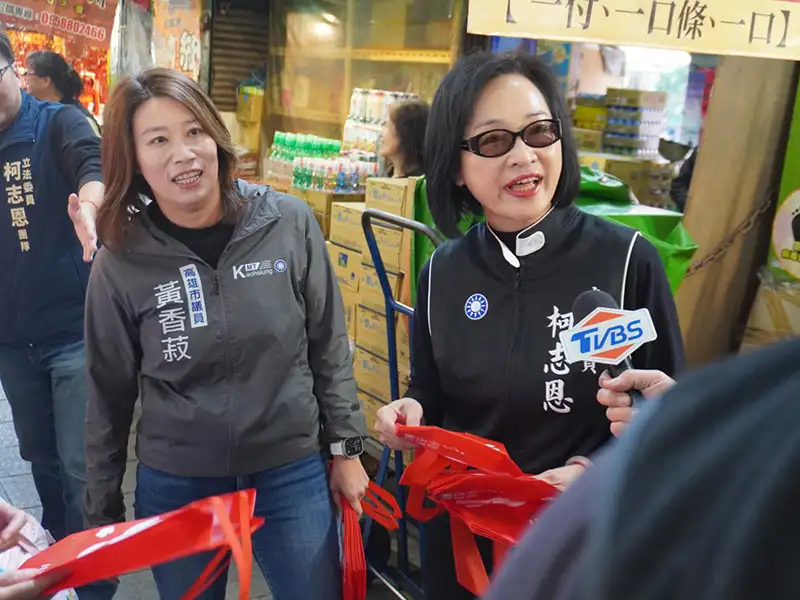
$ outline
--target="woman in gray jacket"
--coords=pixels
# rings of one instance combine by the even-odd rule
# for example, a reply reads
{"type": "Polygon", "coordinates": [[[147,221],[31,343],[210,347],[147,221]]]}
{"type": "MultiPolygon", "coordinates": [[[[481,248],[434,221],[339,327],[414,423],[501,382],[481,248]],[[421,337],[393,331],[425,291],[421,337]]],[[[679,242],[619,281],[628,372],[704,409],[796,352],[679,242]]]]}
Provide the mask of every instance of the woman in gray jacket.
{"type": "MultiPolygon", "coordinates": [[[[255,515],[265,518],[265,525],[253,535],[253,551],[276,600],[337,600],[342,593],[334,502],[342,498],[358,509],[368,481],[359,459],[366,424],[358,406],[342,302],[321,233],[309,207],[291,196],[233,179],[235,157],[231,139],[215,107],[194,81],[175,71],[154,68],[119,84],[106,107],[102,152],[106,199],[97,216],[100,249],[92,271],[87,300],[86,341],[90,398],[87,411],[87,512],[90,525],[97,526],[126,519],[121,487],[135,402],[140,396],[143,410],[137,429],[138,472],[135,505],[137,519],[167,512],[202,498],[250,487],[257,490],[255,515]],[[335,455],[329,480],[321,451],[335,455]]],[[[153,568],[161,599],[181,598],[207,565],[210,556],[200,555],[153,568]]],[[[208,600],[225,598],[224,577],[201,597],[208,600]]]]}

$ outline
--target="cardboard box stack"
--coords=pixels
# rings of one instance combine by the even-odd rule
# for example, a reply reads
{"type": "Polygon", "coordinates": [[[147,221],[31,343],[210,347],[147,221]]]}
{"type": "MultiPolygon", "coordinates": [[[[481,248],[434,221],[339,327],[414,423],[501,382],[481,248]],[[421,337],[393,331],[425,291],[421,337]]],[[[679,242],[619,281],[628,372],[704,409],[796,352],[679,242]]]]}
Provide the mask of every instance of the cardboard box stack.
{"type": "MultiPolygon", "coordinates": [[[[343,298],[351,343],[354,348],[354,370],[359,392],[359,398],[372,434],[376,411],[391,400],[388,354],[387,324],[384,297],[373,261],[367,246],[362,224],[362,217],[366,208],[373,208],[401,216],[412,217],[416,179],[397,179],[371,178],[367,180],[366,196],[326,194],[312,190],[292,189],[292,193],[304,199],[310,204],[326,235],[329,254],[343,298]]],[[[412,232],[391,225],[374,222],[373,229],[394,297],[405,304],[410,305],[410,288],[406,273],[410,273],[412,232]]],[[[407,389],[410,375],[409,323],[407,318],[398,316],[394,324],[397,341],[398,371],[401,395],[407,389]]]]}
{"type": "Polygon", "coordinates": [[[660,137],[664,130],[666,121],[666,105],[668,97],[666,93],[619,89],[608,89],[605,102],[607,109],[607,121],[604,132],[603,145],[606,152],[648,159],[657,158],[660,137]]]}
{"type": "Polygon", "coordinates": [[[603,132],[607,123],[607,109],[605,105],[605,96],[599,95],[578,95],[575,100],[576,105],[573,111],[573,134],[577,143],[578,149],[593,152],[602,152],[603,132]]]}
{"type": "MultiPolygon", "coordinates": [[[[407,389],[410,377],[410,345],[409,319],[397,314],[394,323],[387,324],[384,296],[372,258],[367,248],[359,213],[358,224],[360,233],[361,273],[357,298],[355,336],[355,376],[362,405],[371,433],[376,411],[391,400],[388,354],[387,326],[395,327],[399,382],[401,397],[407,389]]],[[[394,297],[405,304],[411,305],[409,281],[407,275],[410,271],[412,233],[408,230],[373,221],[373,229],[394,297]]],[[[361,209],[371,208],[401,216],[412,217],[416,178],[400,179],[372,178],[367,181],[366,201],[361,209]]],[[[355,245],[352,223],[355,216],[355,205],[336,205],[331,227],[331,243],[338,244],[351,243],[355,245]]]]}
{"type": "Polygon", "coordinates": [[[600,153],[579,152],[579,159],[581,166],[588,166],[605,172],[619,179],[628,185],[639,202],[643,204],[668,208],[674,208],[669,195],[672,178],[671,164],[661,158],[650,160],[612,154],[600,153]]]}

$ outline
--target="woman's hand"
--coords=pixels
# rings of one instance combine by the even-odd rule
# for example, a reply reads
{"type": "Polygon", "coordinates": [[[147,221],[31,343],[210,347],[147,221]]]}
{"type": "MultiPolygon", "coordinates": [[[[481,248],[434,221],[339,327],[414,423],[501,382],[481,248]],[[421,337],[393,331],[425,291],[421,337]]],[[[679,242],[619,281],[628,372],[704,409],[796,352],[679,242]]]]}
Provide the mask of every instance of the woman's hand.
{"type": "Polygon", "coordinates": [[[33,579],[39,571],[34,569],[27,569],[18,571],[9,571],[0,573],[0,600],[34,600],[42,597],[42,594],[49,588],[58,584],[58,582],[63,580],[64,573],[52,573],[36,579],[33,579]]]}
{"type": "Polygon", "coordinates": [[[0,502],[0,552],[4,551],[17,545],[21,531],[27,521],[28,517],[27,513],[7,503],[0,502]]]}
{"type": "Polygon", "coordinates": [[[366,493],[369,483],[369,478],[361,463],[360,458],[348,458],[336,455],[333,459],[330,482],[330,487],[334,501],[340,510],[342,498],[349,503],[359,516],[362,514],[361,500],[366,493]]]}
{"type": "Polygon", "coordinates": [[[545,481],[563,491],[582,475],[587,468],[580,464],[573,464],[548,470],[537,476],[538,479],[545,481]]]}
{"type": "Polygon", "coordinates": [[[631,398],[627,391],[631,389],[641,391],[645,398],[649,400],[660,396],[676,382],[659,370],[642,370],[632,369],[624,372],[617,378],[612,378],[607,372],[603,372],[599,379],[600,390],[597,395],[597,399],[600,404],[607,407],[606,414],[610,423],[610,430],[614,436],[619,437],[625,430],[635,415],[636,411],[631,405],[631,398]]]}
{"type": "Polygon", "coordinates": [[[412,426],[420,426],[423,418],[423,409],[420,403],[411,398],[402,398],[378,410],[375,427],[379,440],[393,450],[402,451],[414,449],[416,447],[396,437],[395,432],[397,423],[412,426]]]}

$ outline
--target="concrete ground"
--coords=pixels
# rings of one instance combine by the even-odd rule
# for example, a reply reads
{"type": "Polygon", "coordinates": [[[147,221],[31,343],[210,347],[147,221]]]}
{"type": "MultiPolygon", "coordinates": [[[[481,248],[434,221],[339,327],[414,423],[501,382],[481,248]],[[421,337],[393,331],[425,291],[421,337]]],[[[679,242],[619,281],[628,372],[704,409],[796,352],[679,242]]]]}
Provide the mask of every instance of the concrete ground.
{"type": "MultiPolygon", "coordinates": [[[[12,504],[33,514],[37,519],[41,519],[41,504],[33,482],[29,464],[20,458],[16,436],[13,427],[10,407],[0,387],[0,495],[12,504]]],[[[159,600],[151,573],[147,570],[122,577],[120,586],[114,600],[159,600]]],[[[133,518],[133,494],[135,487],[135,470],[137,464],[133,450],[133,439],[131,438],[128,463],[123,485],[123,489],[129,518],[133,518]]],[[[251,600],[266,600],[272,597],[260,571],[255,567],[251,589],[251,600]]],[[[369,590],[368,600],[389,600],[395,598],[384,587],[377,585],[369,590]]],[[[238,579],[233,566],[229,578],[227,598],[234,599],[238,598],[238,579]]]]}

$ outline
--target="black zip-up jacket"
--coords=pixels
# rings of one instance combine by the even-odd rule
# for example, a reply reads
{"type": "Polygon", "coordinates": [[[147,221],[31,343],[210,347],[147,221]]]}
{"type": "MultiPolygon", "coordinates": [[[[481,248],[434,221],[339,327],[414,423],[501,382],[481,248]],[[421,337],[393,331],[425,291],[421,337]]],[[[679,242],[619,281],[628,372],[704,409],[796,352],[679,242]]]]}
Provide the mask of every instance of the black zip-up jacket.
{"type": "Polygon", "coordinates": [[[239,181],[239,190],[250,201],[214,269],[186,247],[154,225],[143,211],[132,226],[127,247],[116,252],[101,247],[92,270],[86,305],[86,364],[89,395],[86,420],[87,512],[89,525],[98,526],[126,518],[121,487],[125,467],[127,444],[135,402],[140,394],[143,412],[137,428],[137,457],[145,465],[181,477],[243,476],[278,467],[320,451],[320,435],[325,443],[368,434],[358,403],[342,302],[321,231],[308,206],[297,198],[239,181]]]}
{"type": "Polygon", "coordinates": [[[79,342],[83,336],[83,317],[86,289],[91,266],[82,260],[82,248],[66,209],[68,197],[87,183],[101,180],[100,140],[77,108],[38,100],[22,91],[22,102],[16,118],[0,135],[0,163],[2,167],[3,184],[0,188],[0,203],[4,208],[0,215],[0,345],[14,347],[45,346],[79,342]]]}
{"type": "Polygon", "coordinates": [[[505,444],[512,458],[527,472],[534,473],[561,466],[574,455],[588,456],[610,439],[609,423],[596,397],[602,364],[567,364],[558,341],[558,332],[572,326],[571,305],[580,293],[595,287],[612,295],[623,309],[649,308],[659,338],[635,352],[631,359],[636,368],[659,369],[673,376],[684,363],[682,340],[673,298],[661,261],[654,247],[631,228],[613,224],[569,206],[552,210],[544,219],[520,235],[540,249],[517,258],[484,223],[474,226],[464,236],[441,245],[420,273],[413,333],[412,381],[407,395],[423,404],[426,423],[485,437],[505,444]]]}

